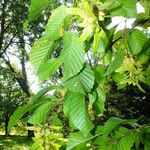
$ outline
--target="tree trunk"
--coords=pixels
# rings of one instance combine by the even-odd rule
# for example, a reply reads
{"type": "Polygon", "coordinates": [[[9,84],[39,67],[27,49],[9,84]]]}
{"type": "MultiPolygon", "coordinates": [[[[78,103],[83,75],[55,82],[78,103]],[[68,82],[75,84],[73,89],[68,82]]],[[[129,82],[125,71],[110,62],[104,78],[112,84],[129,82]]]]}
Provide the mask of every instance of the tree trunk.
{"type": "Polygon", "coordinates": [[[8,136],[9,135],[8,128],[9,117],[7,116],[5,116],[5,136],[8,136]]]}

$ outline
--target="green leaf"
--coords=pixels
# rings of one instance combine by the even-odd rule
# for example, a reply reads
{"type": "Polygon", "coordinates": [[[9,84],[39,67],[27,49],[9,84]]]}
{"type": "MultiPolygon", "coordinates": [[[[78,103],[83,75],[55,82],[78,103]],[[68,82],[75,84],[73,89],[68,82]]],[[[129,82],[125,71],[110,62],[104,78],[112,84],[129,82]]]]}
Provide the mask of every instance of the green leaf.
{"type": "Polygon", "coordinates": [[[68,8],[64,6],[60,6],[62,7],[59,7],[56,9],[55,10],[52,14],[50,18],[46,27],[46,35],[48,38],[48,39],[53,41],[57,40],[61,37],[62,37],[64,33],[63,29],[64,23],[65,18],[68,16],[67,9],[68,8]]]}
{"type": "Polygon", "coordinates": [[[39,71],[38,76],[40,80],[44,80],[48,79],[51,75],[55,73],[61,64],[63,63],[60,58],[51,58],[51,59],[47,61],[43,67],[39,69],[39,71]]]}
{"type": "Polygon", "coordinates": [[[31,63],[33,66],[35,73],[38,74],[39,69],[42,68],[45,63],[49,58],[49,57],[53,51],[54,50],[54,46],[55,44],[51,41],[48,40],[46,36],[42,36],[44,37],[40,38],[32,48],[30,52],[30,59],[31,63]]]}
{"type": "Polygon", "coordinates": [[[139,120],[135,119],[125,119],[123,124],[127,124],[133,127],[137,126],[138,125],[137,122],[139,120]]]}
{"type": "Polygon", "coordinates": [[[36,103],[37,104],[32,103],[22,106],[15,110],[15,111],[11,117],[10,118],[8,126],[8,130],[10,130],[17,122],[22,116],[23,118],[23,115],[34,108],[43,103],[43,100],[42,102],[36,103]]]}
{"type": "Polygon", "coordinates": [[[95,67],[94,70],[95,81],[99,83],[101,83],[105,82],[106,78],[105,80],[106,76],[105,75],[106,70],[105,67],[101,66],[97,66],[99,67],[95,67]]]}
{"type": "Polygon", "coordinates": [[[137,132],[132,132],[134,133],[131,133],[127,135],[122,137],[117,143],[114,147],[115,150],[131,150],[132,147],[135,142],[138,141],[138,136],[139,136],[137,132]]]}
{"type": "Polygon", "coordinates": [[[84,61],[85,63],[84,53],[85,55],[84,50],[83,44],[80,41],[78,35],[77,37],[76,33],[71,32],[67,32],[66,34],[65,32],[64,41],[64,47],[63,49],[60,57],[64,58],[63,59],[64,65],[64,75],[63,80],[67,80],[78,73],[79,73],[83,66],[84,61]]]}
{"type": "Polygon", "coordinates": [[[10,130],[22,116],[31,109],[32,109],[32,104],[27,104],[29,105],[22,106],[17,109],[16,110],[11,117],[8,125],[8,130],[10,130]]]}
{"type": "Polygon", "coordinates": [[[140,53],[143,48],[145,43],[146,43],[147,39],[145,35],[144,36],[143,32],[137,29],[135,29],[130,33],[129,33],[127,41],[131,52],[133,55],[136,55],[140,53]]]}
{"type": "Polygon", "coordinates": [[[105,108],[105,104],[106,96],[105,92],[101,89],[96,88],[98,89],[96,90],[98,95],[98,99],[95,101],[94,105],[96,108],[97,113],[103,114],[102,113],[104,112],[105,108]]]}
{"type": "Polygon", "coordinates": [[[124,127],[120,126],[119,126],[112,132],[111,133],[111,137],[118,140],[119,139],[120,139],[125,136],[130,134],[132,132],[130,130],[124,127]]]}
{"type": "Polygon", "coordinates": [[[76,148],[77,150],[81,150],[85,149],[83,150],[87,149],[87,150],[90,148],[86,147],[87,142],[88,142],[94,138],[100,135],[101,134],[96,134],[95,136],[87,135],[89,136],[85,136],[80,132],[76,132],[78,133],[71,133],[69,137],[69,141],[67,145],[67,150],[75,149],[76,148]]]}
{"type": "Polygon", "coordinates": [[[42,11],[43,10],[51,3],[56,0],[41,0],[43,1],[39,0],[31,0],[30,10],[29,11],[28,20],[29,22],[35,20],[39,15],[42,11]]]}
{"type": "Polygon", "coordinates": [[[120,48],[115,57],[111,64],[109,66],[107,70],[106,75],[108,75],[115,71],[116,70],[120,67],[123,61],[125,53],[125,50],[121,48],[120,48]]]}
{"type": "Polygon", "coordinates": [[[36,93],[33,97],[32,95],[32,100],[34,103],[38,101],[39,100],[41,100],[45,94],[51,90],[61,89],[61,87],[57,85],[53,85],[46,87],[41,90],[37,92],[37,95],[36,93]]]}
{"type": "Polygon", "coordinates": [[[64,86],[70,90],[70,91],[77,92],[84,94],[87,92],[90,92],[93,87],[94,83],[94,74],[90,67],[87,66],[83,71],[74,77],[69,80],[65,82],[64,81],[64,86]]]}
{"type": "Polygon", "coordinates": [[[86,144],[89,139],[90,141],[90,137],[86,137],[80,132],[76,133],[74,133],[70,134],[69,139],[69,141],[67,145],[67,150],[70,150],[77,147],[78,145],[78,149],[80,149],[81,150],[81,149],[86,147],[86,144]]]}
{"type": "Polygon", "coordinates": [[[85,104],[84,96],[82,94],[70,92],[68,92],[65,94],[64,101],[64,112],[67,116],[68,117],[69,117],[76,127],[85,135],[89,133],[93,127],[93,124],[90,119],[87,112],[85,104]]]}
{"type": "Polygon", "coordinates": [[[103,128],[103,135],[106,136],[119,125],[123,123],[124,121],[124,120],[114,117],[112,117],[106,121],[103,128]]]}
{"type": "Polygon", "coordinates": [[[44,88],[37,93],[36,95],[32,96],[32,101],[35,102],[43,97],[49,90],[49,88],[47,87],[45,88],[44,88]]]}
{"type": "MultiPolygon", "coordinates": [[[[108,10],[112,16],[123,16],[129,18],[135,18],[137,15],[136,8],[136,4],[135,0],[115,0],[115,2],[112,6],[108,8],[108,10]]],[[[109,0],[106,0],[106,2],[109,2],[109,0]]]]}
{"type": "Polygon", "coordinates": [[[112,146],[113,148],[112,143],[112,139],[108,137],[99,136],[94,142],[95,145],[98,145],[99,149],[100,150],[112,150],[112,146]]]}
{"type": "Polygon", "coordinates": [[[150,141],[150,126],[146,126],[140,131],[142,131],[141,134],[141,141],[144,145],[144,150],[149,150],[150,144],[149,139],[150,141]]]}
{"type": "Polygon", "coordinates": [[[39,124],[43,122],[45,120],[46,116],[52,105],[53,104],[49,101],[50,102],[46,102],[37,108],[31,116],[28,121],[29,123],[34,124],[39,124]]]}
{"type": "Polygon", "coordinates": [[[113,74],[112,76],[113,80],[117,83],[118,87],[118,89],[121,89],[125,87],[126,85],[126,83],[121,84],[123,83],[122,82],[126,77],[127,76],[126,73],[121,73],[121,74],[117,72],[118,73],[113,74]]]}

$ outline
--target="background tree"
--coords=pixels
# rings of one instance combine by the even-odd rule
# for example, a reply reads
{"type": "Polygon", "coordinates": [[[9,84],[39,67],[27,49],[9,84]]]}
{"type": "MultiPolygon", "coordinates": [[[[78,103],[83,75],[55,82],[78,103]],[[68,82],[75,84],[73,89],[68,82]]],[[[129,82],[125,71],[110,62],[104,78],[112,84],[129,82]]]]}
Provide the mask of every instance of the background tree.
{"type": "Polygon", "coordinates": [[[2,67],[1,65],[0,70],[1,68],[0,77],[0,107],[1,105],[0,114],[1,114],[0,116],[3,123],[4,121],[5,125],[5,135],[8,135],[8,124],[10,117],[18,107],[24,104],[27,97],[26,96],[20,89],[19,85],[15,82],[15,79],[11,75],[6,67],[2,67]]]}
{"type": "Polygon", "coordinates": [[[28,11],[29,7],[29,2],[28,0],[24,1],[14,0],[16,1],[10,0],[3,0],[1,1],[0,2],[0,26],[1,30],[0,37],[0,57],[2,65],[3,63],[7,65],[7,67],[10,71],[9,72],[14,78],[14,79],[19,85],[23,92],[29,97],[31,96],[30,86],[28,81],[26,67],[26,62],[28,62],[28,52],[32,43],[37,39],[35,38],[39,38],[44,30],[45,22],[46,24],[50,11],[45,11],[44,16],[39,17],[39,19],[32,24],[31,23],[30,28],[26,33],[23,28],[23,24],[27,18],[28,11]],[[18,67],[14,68],[14,60],[15,60],[18,67]]]}

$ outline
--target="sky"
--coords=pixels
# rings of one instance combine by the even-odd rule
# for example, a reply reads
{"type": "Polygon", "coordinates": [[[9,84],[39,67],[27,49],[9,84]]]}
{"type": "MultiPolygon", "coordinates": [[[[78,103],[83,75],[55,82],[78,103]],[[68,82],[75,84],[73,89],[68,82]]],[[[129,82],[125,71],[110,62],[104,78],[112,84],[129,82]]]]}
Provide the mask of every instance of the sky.
{"type": "MultiPolygon", "coordinates": [[[[29,84],[30,88],[34,94],[35,93],[38,92],[40,90],[39,81],[33,70],[33,68],[30,62],[27,62],[26,64],[27,76],[29,80],[29,84]]],[[[130,28],[132,28],[132,24],[133,24],[135,20],[134,18],[130,19],[128,19],[124,17],[114,17],[112,18],[112,22],[108,27],[108,28],[112,28],[113,26],[118,25],[116,31],[118,31],[124,29],[125,27],[130,28]]],[[[17,60],[16,56],[11,56],[11,62],[15,62],[15,64],[16,64],[19,69],[20,67],[20,63],[18,59],[17,60]]],[[[138,13],[143,12],[144,12],[144,8],[138,3],[137,4],[137,9],[138,13]]],[[[27,46],[26,48],[28,52],[30,52],[28,51],[32,48],[30,47],[27,45],[26,45],[27,46]]],[[[12,50],[10,51],[14,51],[11,49],[14,49],[14,47],[9,48],[12,50]]]]}

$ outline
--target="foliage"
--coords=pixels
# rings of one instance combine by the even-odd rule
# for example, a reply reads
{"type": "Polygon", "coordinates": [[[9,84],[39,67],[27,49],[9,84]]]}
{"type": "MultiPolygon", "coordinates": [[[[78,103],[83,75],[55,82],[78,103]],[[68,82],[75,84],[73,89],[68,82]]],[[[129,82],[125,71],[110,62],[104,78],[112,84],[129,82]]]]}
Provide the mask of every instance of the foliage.
{"type": "MultiPolygon", "coordinates": [[[[34,142],[31,147],[31,150],[36,150],[34,149],[41,150],[48,150],[50,149],[59,150],[60,147],[64,147],[67,141],[64,137],[63,139],[63,135],[64,134],[60,133],[60,131],[62,127],[58,126],[49,126],[46,124],[45,124],[41,126],[35,126],[34,130],[35,132],[35,137],[33,139],[34,142]]],[[[33,127],[32,128],[33,130],[33,127]]]]}
{"type": "MultiPolygon", "coordinates": [[[[36,107],[31,110],[33,114],[28,121],[34,124],[39,124],[44,121],[43,119],[51,108],[59,101],[61,106],[63,100],[63,107],[64,115],[69,119],[69,128],[73,133],[70,134],[67,149],[111,149],[122,150],[139,149],[140,143],[143,144],[145,149],[147,149],[149,145],[147,141],[149,140],[149,126],[141,126],[136,124],[137,120],[131,120],[115,118],[114,117],[110,118],[101,126],[94,123],[93,119],[102,116],[105,110],[106,97],[114,82],[118,85],[118,89],[126,88],[129,85],[136,86],[140,91],[145,92],[145,86],[149,87],[149,77],[150,71],[149,60],[150,48],[148,44],[149,40],[148,29],[140,31],[137,27],[145,25],[149,21],[145,19],[138,21],[138,14],[136,10],[136,4],[135,0],[122,0],[110,1],[104,0],[98,1],[82,0],[74,3],[72,7],[68,6],[60,6],[54,10],[47,24],[44,35],[34,45],[30,52],[30,59],[36,73],[40,80],[44,81],[52,79],[52,75],[60,69],[62,70],[62,76],[56,78],[56,81],[60,82],[61,88],[59,89],[54,89],[54,94],[49,94],[49,98],[43,91],[43,96],[37,100],[44,100],[43,104],[37,107],[38,102],[30,102],[36,107]],[[136,19],[131,28],[126,28],[122,31],[117,31],[116,26],[110,29],[108,27],[113,16],[123,16],[127,18],[136,18],[136,19]],[[61,49],[56,58],[53,52],[57,52],[59,45],[61,49]]],[[[32,8],[38,5],[38,8],[43,8],[44,3],[39,3],[35,5],[33,0],[30,7],[32,8]]],[[[33,14],[36,9],[31,9],[33,14]]],[[[16,117],[18,109],[14,114],[16,117]]],[[[10,122],[16,123],[12,119],[10,122]]],[[[58,149],[56,145],[53,149],[58,149]]],[[[29,22],[30,20],[31,11],[29,17],[29,22]]],[[[25,113],[23,109],[20,110],[25,113]]]]}

